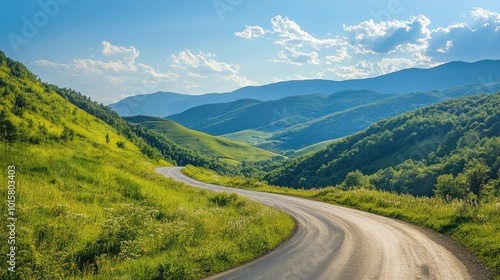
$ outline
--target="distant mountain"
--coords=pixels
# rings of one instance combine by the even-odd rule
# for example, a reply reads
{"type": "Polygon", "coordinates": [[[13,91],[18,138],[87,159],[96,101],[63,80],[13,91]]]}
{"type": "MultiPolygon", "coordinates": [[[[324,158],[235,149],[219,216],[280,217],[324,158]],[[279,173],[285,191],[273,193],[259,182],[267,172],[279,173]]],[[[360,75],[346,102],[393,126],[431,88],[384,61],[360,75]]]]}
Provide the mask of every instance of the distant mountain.
{"type": "Polygon", "coordinates": [[[437,103],[441,101],[463,96],[467,96],[484,93],[494,93],[500,90],[500,81],[495,83],[466,85],[450,89],[420,93],[412,93],[401,95],[397,95],[383,100],[360,106],[355,107],[342,111],[329,114],[311,121],[299,124],[278,132],[267,140],[275,142],[273,149],[281,150],[300,149],[320,142],[344,137],[362,130],[368,127],[376,121],[391,117],[419,108],[437,103]]]}
{"type": "Polygon", "coordinates": [[[288,97],[277,100],[267,101],[243,100],[227,103],[198,106],[179,114],[173,115],[168,118],[193,129],[254,145],[265,149],[276,150],[297,150],[324,141],[341,138],[365,129],[376,121],[394,116],[415,109],[453,98],[483,93],[493,93],[500,90],[500,81],[483,84],[470,84],[442,90],[394,95],[377,93],[368,91],[344,91],[328,95],[319,94],[288,97]]]}
{"type": "Polygon", "coordinates": [[[239,164],[243,162],[256,162],[269,160],[275,158],[282,159],[283,156],[236,141],[214,136],[197,131],[189,129],[173,121],[159,118],[144,116],[137,116],[133,117],[125,117],[124,119],[129,122],[160,133],[173,141],[183,148],[196,153],[213,158],[217,158],[220,161],[232,164],[239,164]]]}
{"type": "Polygon", "coordinates": [[[370,176],[370,180],[377,188],[402,193],[431,196],[438,176],[444,174],[458,174],[481,163],[488,167],[488,178],[493,179],[498,178],[500,165],[500,93],[495,94],[473,96],[450,100],[419,109],[374,123],[367,129],[339,140],[320,151],[287,161],[281,166],[269,172],[265,178],[270,184],[299,188],[313,188],[339,185],[343,181],[348,173],[358,170],[370,176]]]}
{"type": "Polygon", "coordinates": [[[317,94],[288,97],[276,100],[268,101],[253,101],[243,100],[227,103],[198,106],[190,109],[182,113],[166,117],[180,123],[190,128],[208,133],[214,135],[221,135],[251,129],[267,132],[273,132],[288,128],[292,126],[304,123],[334,112],[342,111],[350,108],[374,102],[388,98],[392,96],[368,91],[345,91],[329,95],[317,94]],[[222,108],[226,110],[219,110],[222,108]]]}
{"type": "Polygon", "coordinates": [[[168,92],[158,92],[153,94],[141,95],[126,98],[116,103],[109,106],[123,116],[144,115],[163,117],[179,113],[199,105],[230,102],[242,99],[254,99],[262,101],[276,100],[281,98],[298,95],[320,94],[327,94],[347,90],[366,90],[390,94],[400,94],[443,89],[471,83],[485,83],[500,79],[500,60],[484,60],[475,63],[457,62],[452,62],[428,69],[407,69],[373,78],[342,81],[316,80],[305,80],[281,82],[262,86],[245,87],[232,92],[224,93],[213,93],[195,96],[168,92]]]}

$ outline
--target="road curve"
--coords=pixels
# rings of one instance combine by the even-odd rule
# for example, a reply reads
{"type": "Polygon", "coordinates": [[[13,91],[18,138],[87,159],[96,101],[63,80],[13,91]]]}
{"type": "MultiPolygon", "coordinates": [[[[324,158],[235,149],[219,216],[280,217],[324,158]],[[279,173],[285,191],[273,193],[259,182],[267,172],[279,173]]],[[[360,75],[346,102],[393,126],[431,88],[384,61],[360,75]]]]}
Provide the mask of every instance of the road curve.
{"type": "Polygon", "coordinates": [[[259,202],[281,209],[295,218],[297,223],[297,231],[285,242],[273,251],[249,263],[211,277],[208,279],[287,279],[407,279],[472,279],[465,265],[446,249],[429,238],[426,234],[403,222],[369,213],[315,201],[294,197],[218,186],[197,181],[184,175],[180,171],[183,167],[169,167],[167,168],[157,168],[156,172],[197,187],[218,191],[234,192],[248,197],[259,202]]]}

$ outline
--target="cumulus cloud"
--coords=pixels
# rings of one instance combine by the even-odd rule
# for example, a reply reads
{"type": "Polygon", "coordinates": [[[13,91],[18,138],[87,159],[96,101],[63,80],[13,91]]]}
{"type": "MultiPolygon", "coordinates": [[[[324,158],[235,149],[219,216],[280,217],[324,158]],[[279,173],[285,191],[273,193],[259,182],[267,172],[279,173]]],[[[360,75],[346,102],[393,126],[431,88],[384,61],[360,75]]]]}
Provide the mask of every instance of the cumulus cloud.
{"type": "Polygon", "coordinates": [[[322,64],[318,58],[319,57],[318,53],[314,51],[310,52],[303,52],[299,51],[292,47],[286,47],[278,53],[278,59],[271,60],[274,62],[287,63],[296,65],[300,66],[304,64],[315,64],[317,65],[322,64]]]}
{"type": "Polygon", "coordinates": [[[271,29],[267,30],[259,26],[246,26],[245,30],[239,32],[235,32],[236,36],[249,39],[264,37],[268,36],[273,40],[275,44],[282,46],[282,50],[277,53],[278,57],[270,61],[281,63],[287,63],[299,66],[306,64],[319,65],[320,63],[318,51],[325,48],[329,48],[343,44],[343,40],[336,38],[328,38],[322,39],[314,36],[303,30],[295,21],[291,20],[287,17],[283,17],[279,15],[271,18],[271,29]]]}
{"type": "Polygon", "coordinates": [[[84,59],[80,58],[78,59],[74,59],[69,63],[57,63],[44,60],[37,60],[33,63],[38,66],[47,67],[63,68],[73,74],[97,75],[112,74],[112,72],[116,73],[129,72],[136,72],[138,69],[135,61],[139,55],[139,52],[133,47],[128,48],[115,46],[104,40],[101,45],[103,46],[102,53],[109,60],[84,59]]]}
{"type": "Polygon", "coordinates": [[[365,21],[357,25],[349,26],[344,26],[344,32],[346,33],[348,42],[352,45],[358,47],[360,52],[387,53],[396,51],[398,47],[408,45],[425,45],[430,33],[429,26],[431,22],[430,19],[422,15],[419,15],[407,21],[396,20],[379,22],[372,20],[365,21]]]}
{"type": "Polygon", "coordinates": [[[236,73],[240,70],[240,66],[236,64],[230,64],[222,62],[219,62],[215,59],[216,55],[212,53],[205,53],[200,51],[198,54],[193,54],[190,50],[186,50],[182,51],[177,55],[171,55],[171,67],[175,68],[186,69],[188,68],[193,69],[208,69],[212,71],[219,72],[223,72],[236,73]]]}
{"type": "Polygon", "coordinates": [[[336,50],[336,55],[327,55],[326,58],[328,62],[327,64],[329,64],[332,62],[339,62],[351,59],[352,57],[349,53],[348,48],[344,46],[339,49],[336,50]]]}
{"type": "Polygon", "coordinates": [[[316,49],[335,46],[341,43],[341,41],[337,39],[330,38],[324,39],[320,39],[313,36],[307,32],[302,30],[301,28],[295,21],[291,20],[287,17],[277,16],[271,19],[272,27],[272,33],[278,36],[276,43],[285,46],[290,46],[299,47],[310,46],[316,49]]]}
{"type": "Polygon", "coordinates": [[[170,56],[170,65],[172,68],[187,71],[185,74],[189,77],[199,79],[205,79],[209,78],[216,81],[219,80],[231,82],[233,84],[241,87],[251,85],[257,85],[257,83],[251,81],[245,77],[239,75],[241,68],[238,64],[232,64],[218,61],[216,55],[212,53],[206,53],[201,51],[195,54],[187,49],[178,54],[170,56]]]}
{"type": "Polygon", "coordinates": [[[437,28],[431,32],[431,37],[428,42],[428,47],[425,55],[433,57],[436,60],[441,61],[458,60],[473,61],[488,58],[496,59],[500,58],[500,24],[500,14],[481,8],[477,8],[471,11],[471,21],[455,24],[445,27],[441,27],[437,28]]]}
{"type": "Polygon", "coordinates": [[[238,37],[240,37],[248,39],[256,38],[260,38],[264,37],[265,34],[270,32],[271,31],[265,30],[259,26],[246,26],[245,30],[244,30],[240,32],[235,32],[234,34],[238,37]]]}

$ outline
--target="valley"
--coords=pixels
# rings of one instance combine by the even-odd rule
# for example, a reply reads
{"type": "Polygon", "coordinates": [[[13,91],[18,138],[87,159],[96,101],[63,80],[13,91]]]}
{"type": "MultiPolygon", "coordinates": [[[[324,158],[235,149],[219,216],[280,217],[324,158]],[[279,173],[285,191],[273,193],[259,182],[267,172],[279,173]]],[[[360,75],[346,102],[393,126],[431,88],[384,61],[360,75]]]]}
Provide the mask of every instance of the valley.
{"type": "MultiPolygon", "coordinates": [[[[454,63],[427,70],[412,69],[376,78],[338,83],[331,81],[295,81],[241,89],[233,95],[244,98],[213,103],[212,95],[198,98],[198,105],[160,118],[149,108],[142,108],[143,115],[124,116],[74,90],[42,82],[23,65],[0,53],[0,149],[2,170],[16,165],[18,185],[18,219],[26,224],[18,230],[18,277],[24,278],[107,279],[125,276],[140,279],[200,279],[208,276],[238,278],[256,274],[278,278],[291,270],[278,262],[283,256],[300,268],[315,247],[329,240],[324,260],[318,260],[314,269],[296,271],[311,278],[367,276],[393,278],[417,275],[423,277],[476,279],[498,278],[500,195],[500,81],[478,82],[470,77],[470,71],[490,71],[498,62],[454,63]],[[452,249],[441,247],[413,226],[377,215],[393,217],[448,235],[465,246],[466,261],[452,249]],[[254,94],[258,88],[259,94],[277,92],[263,101],[254,94]],[[439,78],[422,85],[419,81],[437,73],[439,78]],[[330,204],[338,204],[378,214],[374,215],[330,204]],[[387,87],[387,80],[395,77],[401,82],[387,87]],[[356,245],[364,242],[378,246],[363,249],[356,245]],[[368,263],[358,270],[352,270],[352,263],[368,263]],[[391,239],[375,238],[381,232],[395,237],[391,239]],[[244,267],[217,274],[254,259],[244,267]],[[193,178],[189,179],[173,166],[187,166],[182,172],[193,178]],[[232,188],[214,187],[193,179],[232,188]],[[403,252],[416,249],[418,257],[403,252]],[[395,257],[406,260],[403,264],[390,259],[395,257]],[[331,268],[345,265],[344,269],[333,272],[331,268]],[[388,266],[398,264],[398,270],[391,271],[388,266]],[[289,253],[295,250],[303,251],[304,255],[289,253]],[[401,91],[405,83],[411,90],[401,91]]],[[[165,107],[182,108],[183,96],[171,95],[176,104],[160,104],[160,100],[147,101],[165,107]]],[[[3,204],[0,211],[7,214],[7,205],[3,204]]]]}

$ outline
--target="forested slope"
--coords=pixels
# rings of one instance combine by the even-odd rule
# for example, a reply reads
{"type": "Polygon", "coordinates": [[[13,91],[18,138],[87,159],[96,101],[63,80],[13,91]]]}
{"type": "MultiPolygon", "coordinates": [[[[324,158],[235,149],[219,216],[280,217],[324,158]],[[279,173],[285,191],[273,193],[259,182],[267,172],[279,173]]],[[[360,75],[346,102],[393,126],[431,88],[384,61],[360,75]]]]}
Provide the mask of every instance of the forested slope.
{"type": "Polygon", "coordinates": [[[316,153],[291,160],[283,166],[271,171],[266,177],[269,182],[276,185],[303,188],[333,186],[342,183],[349,172],[359,170],[363,173],[371,175],[370,179],[376,188],[418,195],[433,195],[433,189],[439,175],[446,174],[457,175],[467,169],[481,163],[488,167],[488,178],[492,179],[497,178],[500,165],[500,93],[492,95],[484,95],[455,99],[420,109],[378,122],[361,132],[345,138],[316,153]]]}

